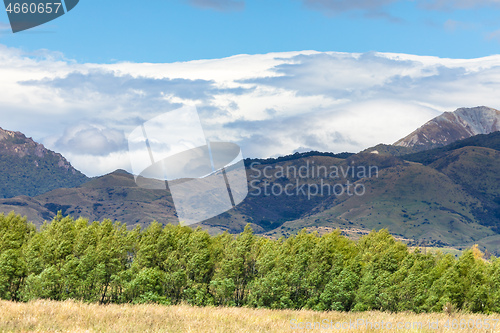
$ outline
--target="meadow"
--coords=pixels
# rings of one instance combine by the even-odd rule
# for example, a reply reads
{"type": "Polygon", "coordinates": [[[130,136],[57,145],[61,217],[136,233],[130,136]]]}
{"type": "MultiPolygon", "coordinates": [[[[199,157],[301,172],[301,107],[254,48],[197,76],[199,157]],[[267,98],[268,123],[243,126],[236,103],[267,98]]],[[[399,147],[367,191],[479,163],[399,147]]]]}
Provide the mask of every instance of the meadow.
{"type": "Polygon", "coordinates": [[[363,312],[320,312],[308,310],[279,310],[226,307],[197,307],[186,305],[167,306],[152,304],[131,305],[127,304],[118,305],[114,304],[104,305],[67,301],[62,302],[43,300],[38,300],[25,303],[5,301],[0,301],[0,332],[184,332],[188,333],[217,332],[225,333],[248,332],[424,332],[500,332],[500,323],[493,328],[500,315],[467,314],[462,312],[417,314],[411,312],[395,313],[373,311],[363,312]],[[319,322],[323,325],[333,325],[333,327],[323,326],[323,329],[306,329],[308,322],[313,324],[319,322]],[[359,323],[358,327],[342,328],[338,325],[350,322],[359,323]],[[376,327],[376,323],[382,324],[382,320],[384,327],[376,327]],[[388,323],[395,327],[388,330],[388,323]],[[484,328],[487,324],[491,325],[489,329],[484,328]],[[420,329],[418,322],[423,325],[420,329]],[[399,322],[400,328],[396,328],[399,322]]]}

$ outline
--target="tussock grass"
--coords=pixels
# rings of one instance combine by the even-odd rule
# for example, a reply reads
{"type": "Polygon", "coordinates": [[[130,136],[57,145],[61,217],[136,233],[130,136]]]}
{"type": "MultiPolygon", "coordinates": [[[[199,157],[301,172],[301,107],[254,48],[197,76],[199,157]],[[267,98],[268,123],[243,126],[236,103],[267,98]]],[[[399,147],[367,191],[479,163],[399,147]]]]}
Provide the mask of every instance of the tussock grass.
{"type": "Polygon", "coordinates": [[[255,309],[241,308],[195,307],[184,305],[175,306],[145,305],[108,305],[86,304],[73,301],[60,302],[39,300],[27,303],[17,303],[0,301],[0,332],[187,332],[222,332],[226,333],[237,332],[500,332],[500,323],[495,330],[475,329],[446,329],[442,327],[438,329],[417,329],[387,330],[363,328],[353,329],[319,329],[309,330],[291,329],[290,323],[292,319],[303,322],[318,322],[326,319],[338,322],[355,321],[359,319],[374,322],[421,322],[425,324],[439,320],[440,326],[448,320],[470,320],[500,319],[500,315],[483,315],[456,313],[424,314],[404,313],[394,314],[374,311],[359,313],[327,312],[255,309]]]}

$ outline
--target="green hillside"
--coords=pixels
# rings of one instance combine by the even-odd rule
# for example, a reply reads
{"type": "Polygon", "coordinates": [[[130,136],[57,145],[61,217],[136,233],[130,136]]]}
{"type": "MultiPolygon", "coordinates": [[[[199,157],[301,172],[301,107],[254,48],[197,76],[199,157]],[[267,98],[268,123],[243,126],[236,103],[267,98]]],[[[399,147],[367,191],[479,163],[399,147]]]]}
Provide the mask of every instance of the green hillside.
{"type": "Polygon", "coordinates": [[[367,190],[366,194],[362,196],[340,197],[327,208],[319,212],[294,221],[287,222],[279,229],[269,234],[278,236],[284,234],[294,233],[304,227],[318,226],[325,226],[343,229],[357,229],[368,230],[386,228],[393,234],[438,245],[451,244],[455,246],[465,246],[476,243],[482,238],[497,235],[492,229],[481,224],[474,214],[473,208],[481,205],[480,201],[465,191],[462,187],[444,174],[432,168],[412,163],[405,165],[393,167],[381,171],[379,178],[362,180],[367,190]]]}
{"type": "Polygon", "coordinates": [[[74,187],[82,184],[89,180],[86,176],[71,166],[69,162],[61,155],[47,149],[42,145],[35,142],[30,138],[19,132],[7,131],[0,128],[0,198],[9,198],[21,195],[34,196],[62,187],[74,187]]]}
{"type": "Polygon", "coordinates": [[[383,144],[379,144],[375,146],[367,149],[362,152],[369,153],[375,153],[385,155],[399,156],[406,155],[418,152],[426,148],[421,146],[408,147],[391,145],[383,144]]]}
{"type": "MultiPolygon", "coordinates": [[[[493,252],[499,253],[500,243],[500,158],[500,133],[496,132],[488,135],[481,135],[457,142],[445,147],[402,157],[406,160],[416,161],[424,163],[407,162],[403,164],[381,170],[379,178],[363,180],[368,192],[362,197],[340,197],[325,204],[299,219],[287,222],[277,229],[266,233],[274,237],[293,234],[304,227],[313,229],[318,227],[339,228],[348,233],[352,233],[385,227],[392,233],[417,243],[422,242],[442,246],[446,244],[458,247],[465,247],[477,243],[493,252]]],[[[364,156],[369,163],[375,154],[359,154],[354,157],[364,156]]]]}
{"type": "Polygon", "coordinates": [[[82,217],[97,220],[107,218],[124,222],[131,227],[148,225],[155,220],[163,224],[171,223],[178,224],[170,195],[167,191],[143,189],[137,186],[132,175],[122,171],[116,171],[113,173],[93,179],[79,187],[73,188],[60,188],[32,198],[26,196],[0,200],[0,212],[8,213],[13,210],[27,217],[37,225],[41,225],[46,220],[52,220],[59,210],[65,215],[70,215],[77,218],[82,217]]]}
{"type": "Polygon", "coordinates": [[[417,162],[425,164],[429,164],[445,156],[450,152],[461,148],[468,147],[478,147],[489,148],[495,150],[500,151],[500,132],[495,132],[485,135],[478,135],[473,137],[458,141],[446,146],[434,149],[424,151],[416,153],[403,155],[403,157],[405,160],[417,162]]]}

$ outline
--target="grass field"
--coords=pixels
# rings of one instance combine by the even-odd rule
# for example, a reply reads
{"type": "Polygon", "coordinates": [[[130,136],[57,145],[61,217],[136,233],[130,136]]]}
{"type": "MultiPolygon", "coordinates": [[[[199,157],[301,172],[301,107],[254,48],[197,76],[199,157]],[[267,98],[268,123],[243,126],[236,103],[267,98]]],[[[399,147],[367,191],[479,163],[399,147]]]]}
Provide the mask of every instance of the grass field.
{"type": "Polygon", "coordinates": [[[312,332],[500,332],[500,324],[494,329],[478,328],[478,322],[485,326],[486,321],[493,327],[495,319],[500,319],[500,315],[477,315],[458,313],[448,315],[444,313],[436,314],[422,314],[404,313],[396,314],[377,312],[354,313],[251,309],[245,308],[217,308],[211,307],[199,308],[185,305],[177,306],[142,305],[106,305],[86,304],[70,301],[63,302],[41,301],[26,303],[16,303],[0,301],[0,332],[197,332],[312,332]],[[298,329],[299,322],[305,327],[307,322],[313,323],[324,321],[330,326],[330,323],[359,322],[359,327],[341,329],[323,327],[327,329],[298,329]],[[410,323],[416,328],[386,329],[389,321],[396,327],[397,323],[410,323]],[[460,329],[461,320],[464,326],[469,321],[470,329],[460,329]],[[376,323],[384,322],[384,330],[381,326],[377,329],[376,323]],[[423,326],[422,330],[418,328],[419,321],[423,326]],[[450,327],[444,328],[447,321],[450,327]],[[372,329],[367,322],[374,324],[372,329]],[[291,328],[293,324],[297,325],[296,329],[291,328]],[[455,329],[451,326],[456,325],[455,329]]]}

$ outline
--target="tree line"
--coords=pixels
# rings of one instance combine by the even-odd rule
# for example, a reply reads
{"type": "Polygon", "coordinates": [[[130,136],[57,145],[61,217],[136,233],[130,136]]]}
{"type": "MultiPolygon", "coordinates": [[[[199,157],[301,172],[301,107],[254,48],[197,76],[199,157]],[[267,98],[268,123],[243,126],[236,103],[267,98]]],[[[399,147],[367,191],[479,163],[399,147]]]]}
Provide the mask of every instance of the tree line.
{"type": "Polygon", "coordinates": [[[125,225],[108,220],[90,223],[82,218],[63,217],[60,213],[50,222],[44,224],[39,230],[25,219],[13,213],[0,216],[0,299],[16,301],[28,301],[36,299],[66,300],[71,299],[87,302],[114,303],[140,303],[153,302],[163,304],[186,303],[199,306],[242,306],[278,309],[301,309],[349,311],[381,310],[388,311],[440,312],[444,307],[483,313],[500,312],[500,259],[493,257],[487,261],[476,247],[466,250],[459,258],[439,252],[425,254],[418,249],[409,249],[404,243],[397,241],[385,230],[373,231],[356,242],[345,237],[338,231],[320,235],[303,231],[294,236],[273,240],[255,235],[248,225],[241,234],[233,235],[227,233],[211,236],[203,230],[171,225],[162,226],[155,222],[145,229],[127,230],[125,225]]]}

